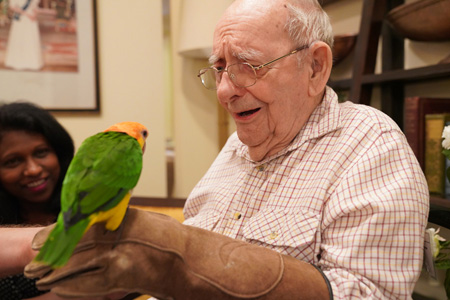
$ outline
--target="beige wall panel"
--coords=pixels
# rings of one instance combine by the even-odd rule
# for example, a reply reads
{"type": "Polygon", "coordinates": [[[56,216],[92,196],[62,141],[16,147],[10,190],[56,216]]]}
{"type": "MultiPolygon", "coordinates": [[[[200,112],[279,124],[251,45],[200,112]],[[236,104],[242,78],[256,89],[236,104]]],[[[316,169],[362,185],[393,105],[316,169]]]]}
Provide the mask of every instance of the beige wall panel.
{"type": "Polygon", "coordinates": [[[149,197],[166,197],[165,147],[164,126],[163,65],[162,12],[162,1],[135,0],[131,1],[109,0],[97,0],[97,9],[98,38],[99,56],[99,76],[101,111],[99,115],[57,114],[57,118],[69,131],[73,137],[77,148],[85,138],[102,130],[114,123],[122,121],[136,121],[145,124],[148,128],[150,133],[147,150],[144,156],[144,168],[139,182],[134,191],[134,196],[149,197]]]}

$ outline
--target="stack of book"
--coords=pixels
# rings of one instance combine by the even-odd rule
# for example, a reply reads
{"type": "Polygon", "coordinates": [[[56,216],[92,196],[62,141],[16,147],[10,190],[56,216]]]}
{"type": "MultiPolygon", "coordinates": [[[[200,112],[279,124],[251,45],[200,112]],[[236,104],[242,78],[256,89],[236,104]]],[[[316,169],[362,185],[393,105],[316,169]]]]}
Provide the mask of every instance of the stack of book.
{"type": "Polygon", "coordinates": [[[446,164],[450,164],[442,153],[442,133],[445,126],[450,124],[450,99],[444,98],[406,97],[404,104],[404,121],[403,128],[405,135],[421,166],[426,176],[429,189],[431,194],[450,198],[450,183],[445,177],[446,164]],[[449,195],[446,195],[446,184],[448,191],[449,195]]]}

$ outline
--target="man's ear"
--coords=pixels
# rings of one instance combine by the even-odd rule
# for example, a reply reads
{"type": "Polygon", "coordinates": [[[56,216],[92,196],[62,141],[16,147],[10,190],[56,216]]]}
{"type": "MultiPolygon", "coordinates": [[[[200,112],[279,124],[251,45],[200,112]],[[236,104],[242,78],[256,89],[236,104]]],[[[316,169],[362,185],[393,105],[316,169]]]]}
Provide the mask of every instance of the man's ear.
{"type": "Polygon", "coordinates": [[[310,47],[311,61],[311,65],[312,71],[309,80],[308,92],[310,97],[316,96],[322,93],[325,87],[330,75],[332,67],[332,53],[330,47],[326,43],[319,41],[313,43],[310,47]]]}

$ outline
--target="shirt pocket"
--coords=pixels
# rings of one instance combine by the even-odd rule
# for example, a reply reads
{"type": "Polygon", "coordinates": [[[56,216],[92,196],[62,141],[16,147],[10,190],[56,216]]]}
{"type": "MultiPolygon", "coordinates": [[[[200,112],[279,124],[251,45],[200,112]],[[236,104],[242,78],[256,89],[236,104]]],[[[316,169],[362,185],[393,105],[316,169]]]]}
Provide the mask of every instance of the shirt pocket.
{"type": "Polygon", "coordinates": [[[319,215],[307,210],[301,209],[297,209],[294,211],[283,209],[265,209],[249,220],[244,227],[244,237],[248,242],[276,247],[303,248],[314,243],[316,233],[319,229],[320,223],[319,215]]]}
{"type": "Polygon", "coordinates": [[[221,215],[217,210],[213,209],[201,209],[198,214],[184,221],[183,224],[198,227],[206,230],[213,231],[216,227],[219,222],[221,215]]]}

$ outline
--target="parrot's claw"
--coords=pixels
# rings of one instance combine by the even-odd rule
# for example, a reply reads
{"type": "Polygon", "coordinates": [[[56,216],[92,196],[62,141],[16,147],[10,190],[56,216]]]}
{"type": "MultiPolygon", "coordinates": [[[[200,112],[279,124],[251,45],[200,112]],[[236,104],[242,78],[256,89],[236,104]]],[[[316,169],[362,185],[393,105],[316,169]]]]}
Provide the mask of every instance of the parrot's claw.
{"type": "Polygon", "coordinates": [[[112,249],[113,249],[117,246],[119,241],[120,241],[123,231],[124,226],[128,213],[129,207],[127,207],[123,218],[121,223],[119,227],[117,228],[118,232],[116,240],[117,241],[113,244],[112,249]]]}

